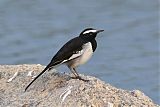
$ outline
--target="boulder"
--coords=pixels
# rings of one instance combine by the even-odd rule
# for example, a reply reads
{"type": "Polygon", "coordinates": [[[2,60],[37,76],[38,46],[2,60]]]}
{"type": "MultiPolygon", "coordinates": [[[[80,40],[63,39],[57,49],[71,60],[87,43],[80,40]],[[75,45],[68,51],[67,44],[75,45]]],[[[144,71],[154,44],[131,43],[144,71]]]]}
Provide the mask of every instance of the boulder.
{"type": "Polygon", "coordinates": [[[90,76],[85,76],[81,74],[79,75],[84,79],[90,80],[87,82],[85,82],[81,80],[76,79],[72,79],[70,74],[62,73],[58,72],[54,69],[50,71],[47,71],[40,77],[30,86],[26,92],[24,91],[26,86],[32,81],[34,77],[40,73],[44,68],[44,67],[46,67],[39,64],[27,65],[25,64],[21,65],[0,65],[0,107],[158,107],[151,99],[142,92],[138,90],[129,91],[127,90],[120,89],[110,85],[110,84],[104,82],[97,78],[90,76]]]}

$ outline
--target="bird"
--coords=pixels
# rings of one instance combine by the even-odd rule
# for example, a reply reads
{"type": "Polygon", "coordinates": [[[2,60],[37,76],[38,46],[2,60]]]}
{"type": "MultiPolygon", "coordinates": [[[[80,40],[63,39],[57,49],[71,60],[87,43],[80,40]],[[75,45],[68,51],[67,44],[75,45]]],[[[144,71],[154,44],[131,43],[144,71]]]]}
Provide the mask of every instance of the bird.
{"type": "Polygon", "coordinates": [[[81,78],[76,70],[77,67],[81,65],[86,63],[91,57],[92,55],[95,51],[97,47],[97,43],[95,37],[96,39],[97,34],[104,31],[105,30],[99,30],[92,28],[86,28],[76,37],[70,40],[65,44],[60,49],[54,56],[51,60],[49,64],[45,67],[43,71],[36,76],[29,84],[25,89],[25,91],[29,88],[32,83],[46,71],[48,71],[62,64],[63,64],[67,65],[71,72],[73,73],[74,77],[71,78],[76,79],[77,79],[85,81],[89,81],[81,78]]]}

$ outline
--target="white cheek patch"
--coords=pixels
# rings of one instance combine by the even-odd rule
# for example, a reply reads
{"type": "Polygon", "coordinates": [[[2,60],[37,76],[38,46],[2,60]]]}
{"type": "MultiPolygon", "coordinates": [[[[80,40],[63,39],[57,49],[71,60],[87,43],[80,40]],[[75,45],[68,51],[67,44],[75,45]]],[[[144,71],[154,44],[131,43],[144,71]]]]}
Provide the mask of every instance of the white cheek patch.
{"type": "Polygon", "coordinates": [[[96,30],[88,30],[82,33],[85,34],[92,32],[93,33],[97,32],[97,30],[96,30]]]}

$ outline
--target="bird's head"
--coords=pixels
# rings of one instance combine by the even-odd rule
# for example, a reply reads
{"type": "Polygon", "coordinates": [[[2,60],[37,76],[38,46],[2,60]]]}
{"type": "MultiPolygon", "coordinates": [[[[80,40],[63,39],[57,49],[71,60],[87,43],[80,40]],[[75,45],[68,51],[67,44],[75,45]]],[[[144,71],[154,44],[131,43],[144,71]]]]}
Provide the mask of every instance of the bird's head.
{"type": "Polygon", "coordinates": [[[83,38],[87,40],[91,40],[96,38],[94,37],[96,37],[98,33],[105,31],[103,30],[97,30],[92,28],[88,28],[86,29],[81,32],[79,37],[83,38]]]}

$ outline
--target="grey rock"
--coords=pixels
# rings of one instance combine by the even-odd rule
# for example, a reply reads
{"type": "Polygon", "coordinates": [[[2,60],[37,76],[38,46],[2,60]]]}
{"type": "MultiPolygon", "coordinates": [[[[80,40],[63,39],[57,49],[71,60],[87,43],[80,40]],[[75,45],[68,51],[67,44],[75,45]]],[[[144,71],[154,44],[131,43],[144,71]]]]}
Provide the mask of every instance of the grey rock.
{"type": "Polygon", "coordinates": [[[25,65],[0,65],[0,107],[7,107],[5,106],[12,107],[159,107],[152,100],[139,90],[130,91],[119,89],[94,77],[89,76],[79,75],[83,78],[90,80],[89,82],[84,82],[80,80],[72,79],[71,79],[69,74],[64,74],[56,72],[56,70],[48,71],[45,73],[31,85],[31,86],[25,93],[24,90],[25,88],[33,78],[31,76],[27,76],[27,75],[29,71],[33,71],[32,76],[38,75],[44,68],[45,67],[38,64],[32,65],[27,65],[23,64],[25,65]],[[8,83],[7,82],[8,79],[14,75],[17,71],[19,74],[13,80],[8,83]]]}

